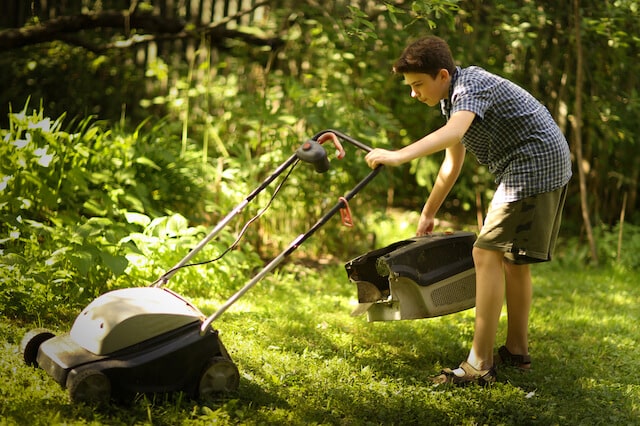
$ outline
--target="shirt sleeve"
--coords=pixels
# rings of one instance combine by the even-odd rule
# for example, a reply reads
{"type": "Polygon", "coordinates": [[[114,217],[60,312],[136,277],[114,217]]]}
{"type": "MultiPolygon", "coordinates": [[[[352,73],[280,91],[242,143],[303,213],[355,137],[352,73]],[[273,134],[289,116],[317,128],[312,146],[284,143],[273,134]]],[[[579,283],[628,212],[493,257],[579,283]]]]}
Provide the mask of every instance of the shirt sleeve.
{"type": "Polygon", "coordinates": [[[478,78],[472,79],[462,77],[456,86],[452,95],[451,104],[451,114],[460,111],[470,111],[474,113],[479,117],[483,119],[486,111],[490,109],[493,103],[493,90],[494,84],[489,80],[480,82],[478,78]]]}

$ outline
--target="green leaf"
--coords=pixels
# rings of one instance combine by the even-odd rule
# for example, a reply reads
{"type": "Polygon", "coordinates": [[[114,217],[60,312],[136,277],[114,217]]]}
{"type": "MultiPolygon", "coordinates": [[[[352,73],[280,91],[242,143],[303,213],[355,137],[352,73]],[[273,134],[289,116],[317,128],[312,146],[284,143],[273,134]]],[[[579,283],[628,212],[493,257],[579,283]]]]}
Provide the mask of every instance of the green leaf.
{"type": "Polygon", "coordinates": [[[150,159],[146,157],[137,157],[134,162],[138,164],[144,165],[159,171],[163,169],[162,168],[158,166],[155,162],[150,159]]]}
{"type": "Polygon", "coordinates": [[[145,210],[145,206],[142,200],[138,197],[132,194],[128,193],[125,193],[121,198],[122,201],[125,202],[128,207],[135,210],[141,211],[141,212],[145,210]]]}
{"type": "Polygon", "coordinates": [[[166,234],[171,235],[178,235],[188,228],[188,220],[184,216],[177,214],[170,216],[167,222],[164,230],[166,234]]]}
{"type": "Polygon", "coordinates": [[[82,275],[87,275],[91,269],[94,265],[95,267],[92,254],[88,251],[82,250],[78,250],[70,254],[69,259],[73,266],[78,269],[78,272],[82,275]]]}
{"type": "Polygon", "coordinates": [[[150,217],[144,214],[135,212],[126,212],[125,217],[128,223],[139,225],[143,226],[144,227],[148,226],[151,221],[150,217]]]}
{"type": "Polygon", "coordinates": [[[96,184],[107,183],[111,182],[113,179],[113,174],[110,172],[93,172],[89,177],[91,181],[92,182],[96,184]]]}
{"type": "Polygon", "coordinates": [[[101,216],[106,215],[107,211],[108,210],[101,205],[94,199],[89,199],[83,203],[83,207],[91,214],[93,214],[97,216],[101,216]]]}
{"type": "Polygon", "coordinates": [[[126,257],[112,254],[108,252],[104,251],[100,251],[100,257],[102,261],[109,269],[114,275],[118,276],[123,274],[126,269],[128,265],[128,261],[126,257]]]}
{"type": "Polygon", "coordinates": [[[112,219],[105,217],[93,217],[87,220],[87,224],[89,224],[95,227],[106,228],[110,227],[114,225],[114,221],[112,219]]]}
{"type": "Polygon", "coordinates": [[[94,230],[95,229],[91,226],[85,223],[76,228],[75,232],[76,234],[84,239],[91,235],[94,230]]]}
{"type": "Polygon", "coordinates": [[[28,264],[27,260],[23,256],[13,253],[8,253],[0,257],[0,262],[6,265],[26,265],[28,264]]]}
{"type": "Polygon", "coordinates": [[[52,253],[51,254],[48,259],[45,260],[45,265],[50,266],[52,266],[56,264],[65,258],[65,253],[72,249],[69,247],[63,247],[61,248],[56,250],[52,253]]]}

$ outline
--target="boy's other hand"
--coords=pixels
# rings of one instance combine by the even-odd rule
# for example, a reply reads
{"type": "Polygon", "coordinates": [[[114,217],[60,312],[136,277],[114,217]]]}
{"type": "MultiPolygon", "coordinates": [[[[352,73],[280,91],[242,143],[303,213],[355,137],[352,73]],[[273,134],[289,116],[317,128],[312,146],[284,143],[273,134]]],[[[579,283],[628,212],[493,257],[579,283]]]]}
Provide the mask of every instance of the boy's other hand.
{"type": "Polygon", "coordinates": [[[365,160],[370,168],[374,169],[380,165],[397,166],[401,164],[400,158],[396,151],[392,151],[380,148],[376,148],[371,151],[365,156],[365,160]]]}

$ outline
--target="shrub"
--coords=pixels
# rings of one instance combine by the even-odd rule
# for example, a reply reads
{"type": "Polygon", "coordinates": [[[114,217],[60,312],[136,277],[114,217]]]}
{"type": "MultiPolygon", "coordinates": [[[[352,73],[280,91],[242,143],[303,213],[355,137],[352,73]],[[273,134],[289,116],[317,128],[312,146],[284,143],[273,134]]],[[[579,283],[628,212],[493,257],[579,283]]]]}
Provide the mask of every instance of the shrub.
{"type": "MultiPolygon", "coordinates": [[[[192,207],[201,202],[212,172],[210,167],[201,163],[199,153],[188,143],[185,150],[180,140],[163,132],[161,123],[155,126],[145,123],[133,132],[106,130],[104,124],[90,118],[71,124],[72,130],[63,130],[64,116],[54,120],[44,116],[42,109],[29,113],[26,105],[22,111],[10,114],[8,129],[0,129],[2,162],[0,169],[0,265],[5,272],[0,282],[0,309],[8,315],[22,314],[32,316],[81,304],[120,283],[117,278],[127,273],[129,265],[127,255],[138,249],[132,239],[124,238],[145,228],[139,222],[126,220],[132,212],[155,218],[181,211],[192,221],[201,220],[205,212],[192,207]]],[[[230,203],[222,193],[217,195],[221,207],[230,203]]]]}

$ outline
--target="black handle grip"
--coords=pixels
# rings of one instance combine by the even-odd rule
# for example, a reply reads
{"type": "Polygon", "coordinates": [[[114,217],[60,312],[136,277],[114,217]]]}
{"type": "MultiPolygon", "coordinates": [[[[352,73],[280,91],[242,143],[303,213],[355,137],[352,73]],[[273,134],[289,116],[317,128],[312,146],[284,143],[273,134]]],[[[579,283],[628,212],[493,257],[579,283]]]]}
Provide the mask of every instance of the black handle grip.
{"type": "Polygon", "coordinates": [[[313,164],[317,173],[323,173],[329,170],[330,165],[326,151],[317,141],[312,139],[303,143],[296,151],[296,156],[301,160],[313,164]]]}

